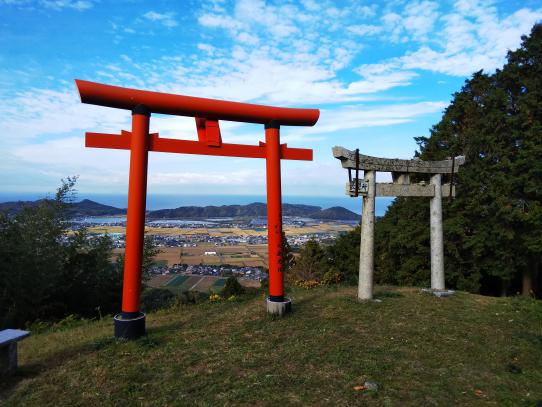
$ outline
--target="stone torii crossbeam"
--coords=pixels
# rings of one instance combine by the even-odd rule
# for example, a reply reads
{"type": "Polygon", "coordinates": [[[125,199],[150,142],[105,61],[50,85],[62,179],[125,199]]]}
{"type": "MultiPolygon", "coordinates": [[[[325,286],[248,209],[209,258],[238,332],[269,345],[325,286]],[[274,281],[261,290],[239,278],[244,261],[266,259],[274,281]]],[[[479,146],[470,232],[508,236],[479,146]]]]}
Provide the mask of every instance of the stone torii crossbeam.
{"type": "Polygon", "coordinates": [[[435,292],[444,292],[445,286],[442,217],[442,197],[455,196],[455,188],[452,182],[448,184],[442,184],[442,174],[454,175],[465,162],[465,157],[461,156],[441,161],[425,161],[417,159],[409,160],[380,158],[359,154],[359,150],[351,151],[341,147],[337,146],[332,149],[334,157],[340,160],[343,168],[348,169],[349,173],[349,181],[346,186],[346,194],[352,197],[363,196],[361,231],[358,300],[370,300],[373,296],[374,250],[375,198],[387,196],[402,197],[430,197],[431,290],[435,292]],[[393,183],[376,183],[376,171],[392,173],[393,183]],[[430,174],[430,182],[410,183],[410,174],[430,174]],[[364,171],[363,178],[357,176],[360,169],[364,171]],[[357,173],[353,179],[351,173],[352,169],[357,173]]]}
{"type": "Polygon", "coordinates": [[[160,152],[255,158],[266,159],[266,169],[268,228],[269,296],[267,300],[267,311],[272,314],[283,314],[291,309],[291,300],[284,297],[282,263],[281,160],[312,160],[312,149],[290,148],[280,142],[280,126],[313,126],[319,118],[319,110],[275,107],[218,100],[132,89],[79,80],[75,81],[83,103],[128,110],[132,113],[132,132],[124,131],[119,134],[86,133],[86,147],[122,149],[130,150],[130,160],[124,272],[122,302],[122,312],[114,316],[115,336],[119,338],[132,339],[145,334],[145,314],[140,311],[140,297],[147,186],[147,165],[149,151],[160,152]],[[199,141],[160,138],[158,134],[149,134],[150,117],[152,113],[194,117],[199,141]],[[261,124],[265,126],[265,141],[255,145],[248,145],[223,143],[218,120],[261,124]]]}

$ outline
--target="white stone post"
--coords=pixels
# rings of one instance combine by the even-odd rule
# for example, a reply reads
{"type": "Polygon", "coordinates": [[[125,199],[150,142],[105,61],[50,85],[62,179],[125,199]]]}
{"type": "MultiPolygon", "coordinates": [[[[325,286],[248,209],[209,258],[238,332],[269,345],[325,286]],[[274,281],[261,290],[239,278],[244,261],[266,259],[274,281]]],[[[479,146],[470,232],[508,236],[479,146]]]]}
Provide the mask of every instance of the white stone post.
{"type": "Polygon", "coordinates": [[[431,289],[436,290],[445,290],[444,262],[443,241],[442,210],[442,195],[441,174],[435,174],[431,176],[431,184],[434,185],[434,196],[430,201],[430,226],[431,272],[431,289]]]}
{"type": "Polygon", "coordinates": [[[365,171],[364,177],[368,185],[368,190],[367,195],[363,197],[362,219],[361,228],[360,256],[359,273],[358,296],[358,300],[369,300],[373,298],[373,284],[374,262],[374,235],[375,213],[376,179],[376,171],[365,171]]]}

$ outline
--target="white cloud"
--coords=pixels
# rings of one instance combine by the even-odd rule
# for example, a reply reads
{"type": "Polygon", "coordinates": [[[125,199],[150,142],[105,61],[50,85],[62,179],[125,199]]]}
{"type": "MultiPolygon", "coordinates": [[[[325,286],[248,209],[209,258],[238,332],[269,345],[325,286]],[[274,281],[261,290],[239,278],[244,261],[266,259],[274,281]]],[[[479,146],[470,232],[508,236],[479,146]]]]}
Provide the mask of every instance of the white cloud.
{"type": "Polygon", "coordinates": [[[372,93],[383,91],[400,86],[407,86],[411,84],[411,80],[417,76],[418,74],[408,71],[384,72],[379,74],[369,73],[364,73],[362,67],[356,70],[360,75],[364,76],[364,80],[354,82],[350,83],[347,89],[347,93],[355,94],[372,93]]]}
{"type": "Polygon", "coordinates": [[[440,17],[443,24],[442,29],[431,34],[425,27],[432,27],[437,15],[437,6],[429,2],[414,3],[406,7],[407,18],[391,13],[382,18],[392,25],[390,37],[391,41],[403,41],[407,38],[404,34],[409,30],[412,40],[424,43],[415,50],[410,51],[401,57],[396,57],[375,65],[379,66],[386,65],[395,69],[411,70],[418,69],[436,72],[454,76],[467,76],[480,69],[492,71],[504,64],[507,51],[516,49],[521,44],[521,36],[528,33],[533,25],[542,19],[542,8],[535,10],[524,8],[500,19],[497,9],[488,2],[476,2],[459,0],[455,3],[452,11],[440,17]],[[427,42],[430,35],[431,41],[427,42]]]}
{"type": "Polygon", "coordinates": [[[376,127],[393,125],[410,122],[418,117],[443,111],[447,104],[447,102],[422,102],[406,104],[399,104],[383,105],[375,107],[357,106],[349,106],[332,110],[322,110],[319,121],[317,126],[310,128],[302,128],[297,131],[302,134],[320,134],[331,133],[349,129],[368,127],[376,127]]]}
{"type": "Polygon", "coordinates": [[[383,28],[382,26],[373,25],[367,24],[362,24],[358,25],[354,25],[347,27],[348,31],[360,36],[371,36],[379,33],[382,32],[383,28]]]}
{"type": "MultiPolygon", "coordinates": [[[[39,0],[37,3],[42,6],[52,9],[56,10],[69,9],[73,9],[79,11],[83,11],[92,8],[95,2],[88,0],[39,0]]],[[[32,6],[36,3],[32,0],[0,0],[0,4],[14,5],[19,6],[32,6]]]]}
{"type": "Polygon", "coordinates": [[[434,31],[434,24],[439,15],[438,10],[438,3],[430,1],[420,1],[418,2],[412,2],[407,5],[405,9],[405,16],[403,20],[403,25],[406,31],[410,33],[413,40],[421,41],[425,41],[428,39],[428,35],[434,31]]]}
{"type": "Polygon", "coordinates": [[[209,44],[199,43],[197,46],[198,49],[203,51],[210,55],[213,55],[215,51],[215,47],[209,44]]]}
{"type": "Polygon", "coordinates": [[[203,172],[151,172],[149,175],[149,183],[159,186],[162,185],[189,185],[222,186],[226,185],[233,186],[263,185],[265,178],[265,172],[261,170],[255,172],[254,170],[220,171],[207,171],[203,172]]]}
{"type": "Polygon", "coordinates": [[[249,34],[245,32],[241,32],[241,33],[237,35],[237,39],[239,42],[244,43],[251,45],[255,45],[259,43],[259,38],[256,36],[249,34]]]}
{"type": "Polygon", "coordinates": [[[368,5],[364,5],[354,6],[352,12],[356,17],[364,19],[375,17],[377,13],[378,6],[377,4],[373,4],[369,6],[368,5]]]}
{"type": "Polygon", "coordinates": [[[125,128],[129,121],[129,115],[120,110],[81,104],[74,85],[72,88],[61,91],[34,89],[18,94],[15,98],[0,100],[0,108],[3,113],[3,119],[0,123],[0,133],[4,135],[4,139],[9,139],[13,141],[22,140],[46,134],[59,134],[86,129],[87,131],[118,132],[120,128],[125,128]]]}
{"type": "Polygon", "coordinates": [[[383,25],[389,33],[388,39],[393,42],[406,42],[407,40],[406,36],[402,36],[403,32],[402,19],[401,15],[394,12],[388,12],[382,16],[381,20],[383,25]]]}
{"type": "MultiPolygon", "coordinates": [[[[452,75],[468,75],[478,69],[493,69],[504,62],[507,49],[514,49],[536,20],[542,18],[542,11],[524,8],[508,15],[500,13],[489,3],[458,1],[450,6],[424,0],[411,2],[397,1],[378,6],[354,2],[342,4],[325,0],[282,1],[215,0],[206,3],[196,15],[200,37],[191,38],[193,48],[183,46],[160,58],[144,59],[137,53],[120,55],[95,69],[96,75],[111,84],[198,96],[266,104],[323,107],[318,124],[312,128],[284,128],[282,141],[303,147],[328,148],[331,133],[335,139],[355,129],[388,126],[415,121],[424,116],[437,117],[447,103],[418,97],[421,92],[407,92],[418,103],[395,103],[404,98],[396,96],[384,99],[383,92],[417,83],[424,70],[452,75]],[[378,53],[396,56],[383,59],[378,53]]],[[[14,99],[0,100],[0,109],[3,113],[0,131],[12,157],[33,171],[56,179],[67,174],[80,173],[83,184],[101,187],[127,185],[128,152],[84,148],[84,131],[119,133],[130,128],[130,112],[80,104],[73,85],[60,90],[34,89],[19,93],[14,99]]],[[[210,185],[209,191],[216,192],[222,184],[245,186],[263,182],[262,161],[170,154],[150,154],[149,185],[169,187],[176,185],[210,185]],[[211,171],[197,171],[209,167],[211,171]]],[[[302,163],[299,168],[285,165],[284,178],[285,186],[318,184],[323,170],[330,186],[342,170],[332,171],[325,161],[316,163],[302,163]],[[318,175],[308,175],[313,169],[318,175]]],[[[194,119],[152,115],[151,132],[159,131],[162,137],[196,139],[194,119]]],[[[223,141],[254,144],[265,138],[261,127],[221,121],[223,141]]],[[[148,11],[143,18],[168,27],[178,25],[176,14],[148,11]]],[[[92,2],[42,0],[58,7],[92,2]]],[[[117,22],[116,32],[122,32],[122,26],[117,22]]]]}
{"type": "MultiPolygon", "coordinates": [[[[5,134],[3,139],[18,143],[45,135],[79,133],[82,141],[85,131],[118,134],[123,130],[131,130],[131,115],[129,111],[84,104],[80,102],[75,86],[61,91],[57,91],[38,89],[21,93],[14,98],[0,101],[0,108],[3,112],[3,119],[0,123],[0,133],[5,134]]],[[[164,115],[152,115],[150,132],[159,132],[162,137],[189,139],[197,139],[195,123],[193,118],[164,115]]],[[[223,133],[227,134],[237,128],[242,124],[233,122],[222,122],[221,126],[223,133]]],[[[59,151],[56,145],[51,150],[59,151]]],[[[43,159],[50,159],[50,155],[43,159]]],[[[74,139],[68,142],[73,143],[74,139]]]]}
{"type": "Polygon", "coordinates": [[[84,0],[40,0],[40,4],[44,5],[44,6],[58,10],[66,8],[69,8],[81,11],[91,8],[93,6],[92,2],[84,0]]]}
{"type": "Polygon", "coordinates": [[[227,16],[210,14],[204,14],[198,18],[198,21],[202,26],[212,28],[222,28],[230,30],[237,30],[241,28],[242,24],[234,20],[227,16]]]}
{"type": "Polygon", "coordinates": [[[519,10],[500,21],[495,10],[487,9],[485,14],[480,8],[473,11],[472,7],[466,9],[476,17],[473,21],[467,15],[455,14],[447,16],[444,31],[446,38],[443,51],[424,46],[413,52],[406,55],[401,59],[402,65],[405,69],[424,69],[457,76],[467,76],[480,69],[492,71],[504,64],[507,51],[516,49],[521,44],[521,35],[529,33],[531,27],[542,18],[542,9],[536,11],[524,9],[519,10]]]}
{"type": "Polygon", "coordinates": [[[151,21],[158,22],[165,26],[169,28],[177,26],[178,24],[174,17],[175,17],[175,13],[171,12],[164,13],[160,13],[153,11],[149,11],[143,15],[145,18],[151,21]]]}

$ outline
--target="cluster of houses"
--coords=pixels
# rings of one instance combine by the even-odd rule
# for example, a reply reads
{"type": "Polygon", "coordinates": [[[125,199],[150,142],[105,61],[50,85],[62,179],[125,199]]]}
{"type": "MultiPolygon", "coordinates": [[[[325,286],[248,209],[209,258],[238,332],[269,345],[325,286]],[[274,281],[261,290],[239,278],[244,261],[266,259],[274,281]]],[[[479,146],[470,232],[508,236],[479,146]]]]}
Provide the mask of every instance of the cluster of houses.
{"type": "MultiPolygon", "coordinates": [[[[257,245],[267,244],[267,238],[266,234],[254,235],[240,235],[212,236],[207,233],[195,233],[197,234],[174,235],[153,235],[154,244],[159,247],[195,247],[202,243],[218,246],[257,245]]],[[[243,230],[265,230],[267,220],[263,218],[255,218],[251,220],[241,220],[233,222],[222,220],[216,222],[210,221],[189,221],[171,220],[149,221],[146,225],[163,228],[170,228],[179,227],[181,223],[183,228],[212,228],[216,227],[225,228],[237,228],[243,230]]],[[[336,234],[323,232],[288,236],[288,243],[295,248],[303,246],[308,240],[315,240],[321,243],[328,243],[337,238],[336,234]]],[[[125,218],[105,217],[89,217],[77,220],[72,226],[73,230],[85,226],[125,226],[125,218]]],[[[290,217],[284,217],[284,224],[293,227],[302,227],[306,225],[306,220],[302,218],[290,217]]],[[[125,248],[125,236],[121,233],[110,233],[115,248],[125,248]]]]}
{"type": "Polygon", "coordinates": [[[156,275],[178,274],[187,275],[215,276],[220,277],[227,277],[232,276],[259,281],[267,279],[267,273],[262,268],[256,267],[235,266],[227,265],[197,265],[175,264],[170,267],[166,266],[156,265],[151,268],[150,273],[156,275]]]}
{"type": "MultiPolygon", "coordinates": [[[[260,235],[252,236],[211,236],[208,234],[197,234],[193,235],[180,235],[174,236],[152,235],[154,243],[157,247],[196,247],[202,243],[210,243],[216,246],[258,245],[262,245],[267,244],[267,236],[260,235]]],[[[288,243],[294,248],[303,246],[308,240],[315,240],[321,243],[328,243],[337,238],[336,234],[326,233],[312,233],[306,234],[287,236],[288,243]]],[[[124,248],[124,234],[111,234],[115,247],[124,248]]]]}

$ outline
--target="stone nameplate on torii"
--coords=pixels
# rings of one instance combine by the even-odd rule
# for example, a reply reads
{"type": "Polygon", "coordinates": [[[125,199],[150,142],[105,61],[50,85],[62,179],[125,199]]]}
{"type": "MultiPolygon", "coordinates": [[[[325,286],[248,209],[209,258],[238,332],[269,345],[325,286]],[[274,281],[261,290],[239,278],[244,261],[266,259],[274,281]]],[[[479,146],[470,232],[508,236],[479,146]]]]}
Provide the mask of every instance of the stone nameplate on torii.
{"type": "MultiPolygon", "coordinates": [[[[376,197],[434,197],[435,193],[435,189],[434,185],[421,182],[422,183],[408,184],[386,183],[376,183],[376,197]]],[[[357,179],[358,183],[358,195],[362,196],[367,195],[368,189],[368,182],[364,179],[357,179]]],[[[351,183],[346,183],[346,194],[352,197],[355,197],[355,179],[351,183]]],[[[450,183],[446,183],[442,185],[442,197],[450,197],[450,183]]],[[[455,197],[455,186],[452,185],[452,192],[451,196],[455,197]]]]}
{"type": "Polygon", "coordinates": [[[465,156],[460,156],[445,160],[435,161],[392,159],[375,157],[359,154],[359,150],[352,151],[337,146],[332,149],[334,157],[340,160],[343,168],[349,170],[349,181],[346,185],[346,194],[352,197],[363,196],[363,204],[361,232],[358,298],[362,300],[373,299],[374,247],[375,198],[388,196],[401,197],[430,197],[431,253],[431,290],[442,293],[445,289],[442,220],[442,197],[454,197],[456,192],[453,182],[442,184],[442,175],[450,175],[453,181],[453,176],[465,162],[465,156]],[[392,173],[393,183],[376,183],[376,171],[392,173]],[[411,174],[430,174],[430,182],[410,183],[411,174]],[[357,176],[360,169],[364,171],[363,178],[357,176]],[[351,170],[356,170],[356,177],[352,178],[351,170]]]}

